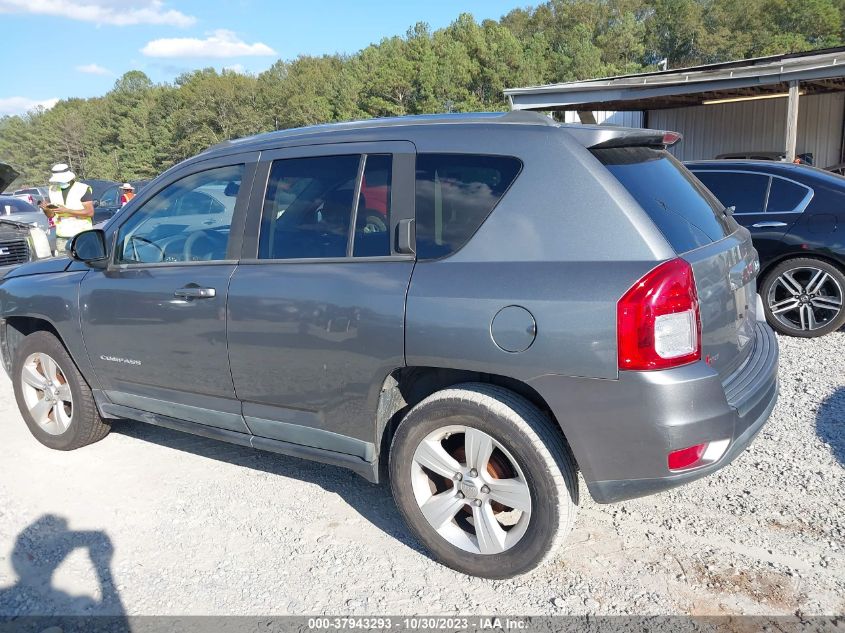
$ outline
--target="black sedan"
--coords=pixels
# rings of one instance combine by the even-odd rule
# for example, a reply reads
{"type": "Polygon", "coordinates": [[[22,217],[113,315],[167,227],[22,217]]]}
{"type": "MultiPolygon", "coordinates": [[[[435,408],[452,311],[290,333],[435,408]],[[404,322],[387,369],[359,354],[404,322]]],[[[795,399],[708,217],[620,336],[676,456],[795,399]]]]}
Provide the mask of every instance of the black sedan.
{"type": "Polygon", "coordinates": [[[804,165],[764,161],[692,161],[686,165],[726,207],[733,207],[733,218],[750,230],[762,263],[758,286],[768,322],[779,332],[793,336],[817,337],[838,329],[845,324],[843,301],[845,294],[845,177],[804,165]]]}

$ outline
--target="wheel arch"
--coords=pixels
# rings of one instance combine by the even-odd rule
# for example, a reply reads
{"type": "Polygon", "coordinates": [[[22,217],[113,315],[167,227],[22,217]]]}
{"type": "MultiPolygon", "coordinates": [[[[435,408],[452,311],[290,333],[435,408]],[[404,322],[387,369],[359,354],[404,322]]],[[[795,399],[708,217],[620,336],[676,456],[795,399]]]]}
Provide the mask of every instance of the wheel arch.
{"type": "Polygon", "coordinates": [[[460,369],[425,366],[413,366],[394,369],[385,379],[382,385],[377,407],[375,437],[378,464],[377,473],[380,480],[387,480],[387,458],[393,436],[399,424],[411,408],[435,392],[464,383],[484,383],[496,385],[507,389],[525,398],[552,421],[556,429],[560,432],[563,443],[577,468],[577,460],[570,446],[564,430],[546,401],[535,389],[523,381],[507,376],[460,369]]]}
{"type": "Polygon", "coordinates": [[[11,366],[17,347],[26,336],[38,331],[46,331],[52,334],[67,348],[58,330],[52,322],[42,316],[31,316],[14,315],[5,317],[3,330],[0,334],[2,338],[2,350],[4,366],[9,370],[11,366]]]}
{"type": "Polygon", "coordinates": [[[60,343],[64,347],[71,359],[90,386],[95,390],[98,386],[80,335],[77,343],[78,349],[69,344],[59,327],[49,318],[40,314],[15,314],[3,317],[2,322],[3,326],[0,330],[0,353],[2,353],[2,361],[9,374],[17,347],[26,336],[39,331],[45,331],[51,333],[60,343]]]}
{"type": "Polygon", "coordinates": [[[811,250],[785,253],[769,261],[761,270],[758,277],[758,289],[765,278],[779,265],[791,259],[817,259],[825,262],[835,267],[845,274],[845,259],[841,259],[826,253],[821,253],[811,250]]]}

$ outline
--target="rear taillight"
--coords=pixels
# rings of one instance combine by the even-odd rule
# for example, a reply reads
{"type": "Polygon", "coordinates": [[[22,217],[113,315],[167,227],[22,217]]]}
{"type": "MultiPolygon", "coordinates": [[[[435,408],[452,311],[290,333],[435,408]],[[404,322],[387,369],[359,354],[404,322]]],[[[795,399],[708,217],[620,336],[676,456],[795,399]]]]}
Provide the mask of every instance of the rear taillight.
{"type": "Polygon", "coordinates": [[[699,307],[692,268],[684,259],[675,259],[664,263],[649,272],[631,287],[617,303],[618,365],[621,370],[651,370],[671,368],[697,361],[701,358],[701,331],[699,307]]]}

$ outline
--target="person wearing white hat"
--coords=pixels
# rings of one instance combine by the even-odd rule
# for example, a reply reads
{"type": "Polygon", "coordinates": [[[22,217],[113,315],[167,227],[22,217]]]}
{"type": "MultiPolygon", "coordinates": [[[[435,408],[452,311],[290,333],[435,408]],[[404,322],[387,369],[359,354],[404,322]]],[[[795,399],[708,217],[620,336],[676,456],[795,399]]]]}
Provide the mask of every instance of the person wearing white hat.
{"type": "Polygon", "coordinates": [[[94,211],[92,190],[90,186],[76,179],[76,177],[67,164],[60,163],[53,166],[51,172],[49,192],[49,201],[42,201],[39,205],[47,216],[53,219],[56,227],[56,246],[57,254],[64,253],[68,242],[78,233],[92,228],[94,211]]]}
{"type": "Polygon", "coordinates": [[[129,183],[124,183],[120,188],[121,192],[120,201],[121,206],[125,205],[128,202],[134,198],[135,192],[134,187],[129,183]]]}

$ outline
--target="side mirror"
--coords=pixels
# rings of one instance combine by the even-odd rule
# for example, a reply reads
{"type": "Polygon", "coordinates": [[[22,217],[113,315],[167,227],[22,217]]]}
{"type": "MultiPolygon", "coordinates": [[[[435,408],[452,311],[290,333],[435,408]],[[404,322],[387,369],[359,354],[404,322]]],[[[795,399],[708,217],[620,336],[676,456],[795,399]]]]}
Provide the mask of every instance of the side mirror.
{"type": "Polygon", "coordinates": [[[727,206],[724,211],[725,216],[731,216],[735,213],[736,209],[735,205],[730,205],[732,206],[727,206]]]}
{"type": "Polygon", "coordinates": [[[104,264],[108,257],[106,245],[106,240],[104,231],[100,229],[92,229],[80,233],[73,237],[68,246],[68,252],[73,260],[82,262],[89,265],[104,264]]]}

